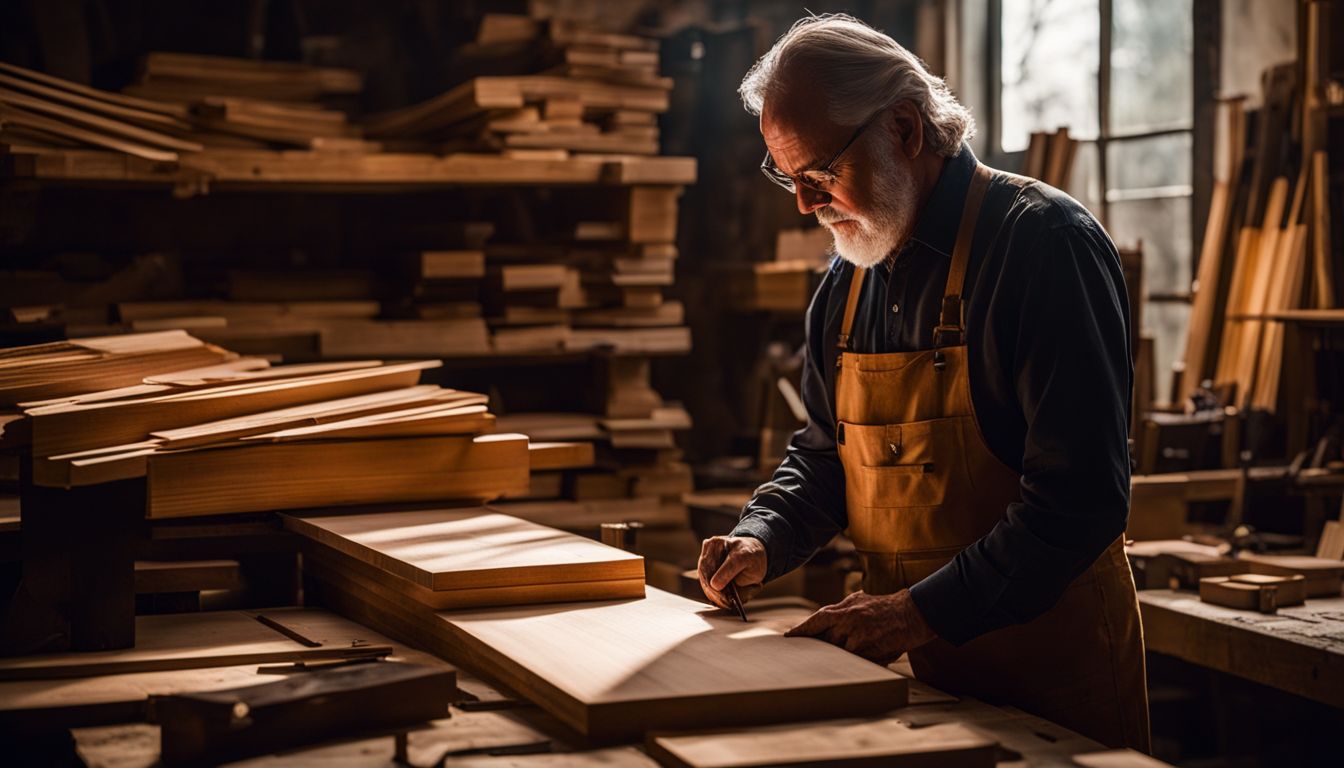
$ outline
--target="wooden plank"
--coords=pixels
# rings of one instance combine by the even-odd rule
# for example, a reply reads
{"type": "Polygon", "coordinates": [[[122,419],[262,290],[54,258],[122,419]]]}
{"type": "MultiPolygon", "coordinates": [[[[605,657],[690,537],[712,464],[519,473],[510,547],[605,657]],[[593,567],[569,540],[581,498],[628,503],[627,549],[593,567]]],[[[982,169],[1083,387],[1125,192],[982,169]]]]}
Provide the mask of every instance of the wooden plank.
{"type": "Polygon", "coordinates": [[[267,443],[237,448],[205,449],[150,456],[148,467],[148,517],[152,519],[316,507],[461,499],[485,500],[526,489],[528,481],[527,439],[520,435],[501,434],[478,437],[429,437],[374,440],[337,440],[321,442],[267,443]]]}
{"type": "Polygon", "coordinates": [[[118,401],[81,403],[34,408],[27,411],[33,427],[33,451],[35,456],[44,457],[143,440],[152,432],[176,428],[339,397],[349,397],[416,385],[423,369],[437,367],[438,361],[421,361],[372,368],[351,370],[276,381],[247,382],[118,401]]]}
{"type": "MultiPolygon", "coordinates": [[[[1332,241],[1329,190],[1329,164],[1327,152],[1317,150],[1311,157],[1312,177],[1310,226],[1312,245],[1313,281],[1315,306],[1319,308],[1330,308],[1335,306],[1331,245],[1332,241]]],[[[1312,4],[1313,10],[1318,6],[1312,4]]]]}
{"type": "Polygon", "coordinates": [[[996,763],[996,742],[965,725],[950,722],[915,729],[894,719],[825,722],[771,727],[750,730],[691,734],[650,734],[646,746],[650,754],[666,768],[753,768],[757,766],[811,766],[820,765],[850,768],[922,768],[935,765],[945,768],[992,768],[996,763]]]}
{"type": "Polygon", "coordinates": [[[25,680],[66,678],[273,662],[371,657],[389,653],[391,648],[366,644],[338,629],[334,635],[312,632],[308,624],[290,622],[282,612],[274,617],[285,627],[300,627],[297,632],[319,644],[315,646],[304,645],[258,621],[255,614],[238,611],[174,614],[136,617],[136,647],[112,651],[62,653],[0,658],[0,680],[25,680]]]}
{"type": "Polygon", "coordinates": [[[135,590],[137,594],[145,594],[230,589],[240,589],[243,583],[239,561],[234,560],[152,561],[138,559],[135,563],[135,590]]]}
{"type": "Polygon", "coordinates": [[[643,558],[581,537],[480,508],[460,508],[329,516],[282,516],[285,527],[320,544],[431,591],[644,578],[643,558]]]}
{"type": "Polygon", "coordinates": [[[907,679],[822,641],[782,636],[807,611],[801,608],[756,615],[748,625],[711,607],[650,588],[645,600],[443,613],[431,630],[459,646],[461,660],[524,695],[574,729],[596,741],[636,738],[649,730],[717,727],[876,714],[904,705],[907,698],[907,679]]]}
{"type": "Polygon", "coordinates": [[[331,549],[309,544],[305,549],[305,572],[328,587],[352,595],[370,595],[384,606],[393,606],[416,618],[417,623],[428,623],[432,612],[442,610],[477,609],[503,606],[642,598],[646,594],[644,577],[561,583],[535,583],[489,587],[435,590],[413,583],[331,549]]]}

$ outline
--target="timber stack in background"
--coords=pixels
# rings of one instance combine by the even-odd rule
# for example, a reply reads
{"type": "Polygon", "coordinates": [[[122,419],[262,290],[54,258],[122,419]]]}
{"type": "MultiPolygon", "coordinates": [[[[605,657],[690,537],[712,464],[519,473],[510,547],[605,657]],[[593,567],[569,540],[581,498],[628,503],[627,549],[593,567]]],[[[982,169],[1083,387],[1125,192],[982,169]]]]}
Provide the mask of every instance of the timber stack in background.
{"type": "MultiPolygon", "coordinates": [[[[685,408],[664,398],[653,384],[658,359],[687,354],[692,343],[681,303],[666,295],[676,279],[678,198],[695,176],[694,159],[658,156],[658,116],[668,109],[672,79],[659,76],[659,40],[605,31],[579,18],[489,15],[481,19],[476,41],[462,47],[450,71],[463,78],[440,96],[372,116],[355,112],[364,78],[349,69],[165,52],[147,54],[122,92],[100,90],[10,65],[0,65],[0,172],[45,194],[96,197],[108,188],[158,196],[156,230],[184,215],[187,246],[157,252],[131,241],[117,253],[54,253],[11,275],[0,297],[9,313],[6,335],[19,342],[133,332],[181,331],[259,363],[311,364],[314,377],[363,377],[368,359],[434,359],[443,363],[415,370],[429,385],[484,393],[459,402],[430,393],[415,397],[404,429],[363,411],[361,396],[335,394],[360,419],[355,434],[426,445],[421,430],[445,421],[428,413],[466,409],[459,424],[526,434],[535,447],[529,480],[491,486],[511,515],[596,538],[603,523],[644,525],[639,539],[661,563],[662,585],[678,589],[698,550],[682,502],[693,481],[675,437],[692,426],[685,408]],[[303,217],[330,210],[326,233],[302,223],[295,233],[285,213],[301,207],[303,217]],[[228,233],[209,216],[216,206],[244,228],[228,233]],[[486,398],[500,423],[483,424],[486,398]]],[[[287,423],[268,438],[230,434],[228,451],[194,443],[197,422],[153,426],[172,435],[118,434],[41,455],[45,482],[66,487],[146,476],[148,467],[183,461],[196,487],[149,495],[150,517],[251,512],[331,503],[321,495],[288,499],[267,484],[302,485],[295,477],[260,478],[250,494],[222,490],[240,482],[245,453],[314,451],[327,416],[304,426],[287,423]],[[192,450],[160,456],[185,428],[192,450]]],[[[366,459],[357,440],[322,460],[350,471],[366,459]]],[[[429,482],[415,501],[459,498],[458,489],[429,482]]],[[[347,503],[413,501],[384,494],[347,503]]],[[[506,450],[492,436],[475,453],[506,450]]],[[[286,401],[277,417],[308,407],[286,401]]],[[[247,369],[243,376],[285,377],[247,369]]]]}

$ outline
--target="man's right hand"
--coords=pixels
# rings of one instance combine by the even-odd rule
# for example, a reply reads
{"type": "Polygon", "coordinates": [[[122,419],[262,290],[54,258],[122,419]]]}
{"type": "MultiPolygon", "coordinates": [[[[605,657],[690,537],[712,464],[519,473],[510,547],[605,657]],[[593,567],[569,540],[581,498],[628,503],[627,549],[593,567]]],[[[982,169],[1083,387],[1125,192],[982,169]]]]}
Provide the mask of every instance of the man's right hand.
{"type": "Polygon", "coordinates": [[[698,566],[699,581],[706,596],[716,605],[725,609],[731,609],[731,602],[724,593],[730,583],[737,583],[738,595],[744,604],[761,591],[767,567],[767,555],[763,544],[757,539],[749,537],[716,536],[703,541],[698,566]]]}

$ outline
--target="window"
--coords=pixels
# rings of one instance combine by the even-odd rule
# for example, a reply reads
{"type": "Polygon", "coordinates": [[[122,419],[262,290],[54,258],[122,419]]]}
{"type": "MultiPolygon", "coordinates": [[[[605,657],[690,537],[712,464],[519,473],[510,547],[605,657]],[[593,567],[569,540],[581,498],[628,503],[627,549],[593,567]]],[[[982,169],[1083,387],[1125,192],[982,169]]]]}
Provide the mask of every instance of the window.
{"type": "Polygon", "coordinates": [[[1142,329],[1155,338],[1159,393],[1182,348],[1189,308],[1187,295],[1193,274],[1192,247],[1193,0],[997,0],[990,19],[998,19],[997,59],[998,105],[991,115],[997,145],[989,153],[1012,167],[1014,154],[1025,149],[1031,132],[1068,127],[1071,136],[1082,140],[1067,191],[1091,209],[1121,247],[1143,244],[1146,300],[1142,329]]]}

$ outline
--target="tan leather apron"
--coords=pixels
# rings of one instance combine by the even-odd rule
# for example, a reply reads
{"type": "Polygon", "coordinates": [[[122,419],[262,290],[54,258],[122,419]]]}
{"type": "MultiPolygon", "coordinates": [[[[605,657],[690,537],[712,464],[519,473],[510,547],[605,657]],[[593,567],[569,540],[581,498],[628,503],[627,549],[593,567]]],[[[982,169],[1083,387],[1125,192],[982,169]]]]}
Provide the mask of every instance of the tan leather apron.
{"type": "MultiPolygon", "coordinates": [[[[836,382],[837,444],[845,474],[849,532],[864,564],[864,590],[871,594],[891,594],[919,582],[990,531],[1003,516],[1008,503],[1021,502],[1020,476],[993,456],[979,430],[970,394],[967,347],[964,338],[962,293],[977,217],[989,180],[989,169],[979,164],[967,194],[932,350],[862,355],[846,351],[865,272],[856,268],[844,310],[836,382]]],[[[942,690],[1017,707],[1070,728],[1107,745],[1149,750],[1149,733],[1144,658],[1136,592],[1121,540],[1117,540],[1068,588],[1055,606],[1031,622],[990,632],[957,648],[939,639],[909,653],[916,677],[942,690]]]]}

